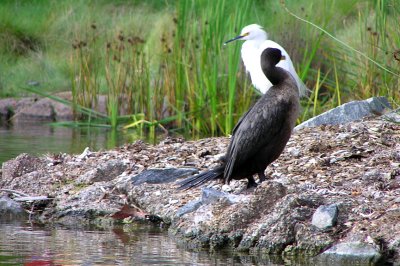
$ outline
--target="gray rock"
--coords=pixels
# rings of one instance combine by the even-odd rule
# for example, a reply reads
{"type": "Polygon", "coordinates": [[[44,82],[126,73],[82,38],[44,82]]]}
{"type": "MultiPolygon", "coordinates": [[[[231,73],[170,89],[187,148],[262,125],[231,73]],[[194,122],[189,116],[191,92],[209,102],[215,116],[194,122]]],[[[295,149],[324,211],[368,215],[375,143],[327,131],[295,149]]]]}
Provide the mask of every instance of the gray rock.
{"type": "Polygon", "coordinates": [[[398,110],[388,113],[383,116],[384,118],[385,119],[386,119],[394,123],[400,123],[400,111],[398,108],[398,110]]]}
{"type": "Polygon", "coordinates": [[[93,184],[94,182],[109,181],[113,179],[118,176],[124,172],[127,166],[122,162],[118,160],[111,160],[106,163],[98,167],[87,172],[79,177],[76,181],[77,184],[93,184]]]}
{"type": "Polygon", "coordinates": [[[13,181],[14,178],[21,176],[27,173],[33,172],[39,169],[44,166],[43,160],[25,153],[18,156],[14,159],[7,161],[2,164],[2,176],[0,180],[0,187],[3,187],[13,181]]]}
{"type": "Polygon", "coordinates": [[[300,149],[293,147],[288,148],[287,150],[291,155],[292,156],[296,158],[299,158],[302,154],[300,149]]]}
{"type": "Polygon", "coordinates": [[[206,187],[202,189],[202,193],[201,202],[204,204],[210,204],[217,201],[222,198],[227,197],[228,194],[224,192],[212,188],[208,188],[206,187]]]}
{"type": "MultiPolygon", "coordinates": [[[[0,178],[0,188],[3,188],[15,190],[21,193],[27,194],[31,196],[41,196],[47,194],[52,191],[54,187],[53,178],[47,171],[43,169],[43,165],[39,164],[35,166],[39,169],[30,171],[21,175],[12,176],[13,172],[12,170],[8,173],[3,173],[3,178],[0,178]]],[[[20,167],[22,168],[23,163],[20,167]]]]}
{"type": "Polygon", "coordinates": [[[56,116],[53,106],[50,99],[45,98],[37,101],[31,104],[25,106],[19,111],[18,111],[14,117],[14,119],[21,120],[31,119],[34,118],[40,120],[55,120],[56,116]]]}
{"type": "MultiPolygon", "coordinates": [[[[110,215],[115,213],[121,209],[121,205],[117,200],[119,197],[111,193],[107,194],[112,188],[107,186],[107,183],[101,183],[99,182],[84,188],[73,194],[73,196],[64,199],[62,198],[56,198],[55,203],[57,206],[57,210],[54,216],[57,220],[58,223],[66,225],[76,225],[80,223],[84,224],[97,223],[96,219],[112,220],[110,215]],[[107,200],[105,199],[105,195],[107,195],[107,200]]],[[[45,217],[47,211],[50,213],[55,210],[47,209],[44,213],[45,217]]]]}
{"type": "Polygon", "coordinates": [[[72,120],[74,117],[73,111],[71,107],[65,104],[59,102],[53,101],[52,104],[54,112],[55,118],[57,121],[64,120],[72,120]]]}
{"type": "Polygon", "coordinates": [[[287,190],[281,185],[280,191],[278,183],[268,189],[264,189],[262,200],[257,200],[253,197],[251,204],[245,204],[242,208],[237,208],[237,213],[234,218],[237,220],[234,228],[243,226],[243,221],[250,224],[258,219],[258,214],[262,216],[255,226],[250,229],[243,237],[237,248],[240,252],[249,249],[262,251],[264,253],[279,253],[286,250],[287,254],[293,255],[296,251],[289,251],[289,246],[293,243],[301,243],[306,249],[314,247],[306,252],[310,255],[320,251],[322,243],[330,243],[329,239],[322,240],[309,230],[309,234],[304,232],[298,235],[295,230],[298,230],[295,224],[303,223],[311,218],[315,205],[319,205],[319,197],[314,197],[309,194],[301,197],[291,194],[285,195],[287,190]],[[251,208],[244,212],[247,206],[251,206],[251,208]]]}
{"type": "Polygon", "coordinates": [[[32,105],[35,101],[35,98],[31,97],[26,98],[17,99],[11,98],[0,99],[0,114],[6,116],[10,114],[14,114],[17,113],[22,110],[23,107],[32,105]]]}
{"type": "Polygon", "coordinates": [[[319,206],[315,212],[314,213],[312,219],[312,224],[318,228],[321,229],[326,229],[335,226],[337,221],[338,213],[338,208],[336,204],[332,204],[330,205],[325,205],[319,206]]]}
{"type": "Polygon", "coordinates": [[[389,243],[388,248],[390,251],[390,252],[394,254],[394,256],[393,261],[395,262],[394,265],[400,265],[400,253],[395,251],[397,251],[400,250],[400,235],[397,235],[394,240],[393,240],[389,243]]]}
{"type": "Polygon", "coordinates": [[[230,204],[236,203],[240,201],[241,197],[240,196],[231,194],[217,190],[212,188],[207,188],[207,187],[202,189],[202,193],[201,202],[204,204],[211,204],[221,199],[226,199],[226,201],[230,204]]]}
{"type": "Polygon", "coordinates": [[[173,182],[178,178],[182,178],[198,173],[198,169],[192,168],[155,168],[146,170],[139,174],[131,177],[131,181],[133,185],[139,185],[144,183],[155,184],[159,184],[173,182]]]}
{"type": "Polygon", "coordinates": [[[177,216],[175,217],[180,217],[184,215],[185,214],[190,213],[195,211],[202,205],[202,201],[200,200],[193,200],[195,201],[191,201],[185,205],[178,209],[175,215],[177,216]]]}
{"type": "Polygon", "coordinates": [[[6,217],[11,218],[17,216],[22,216],[26,214],[20,203],[17,202],[13,200],[7,196],[3,196],[1,197],[0,198],[0,218],[4,218],[6,217]]]}
{"type": "Polygon", "coordinates": [[[55,120],[59,118],[57,112],[58,111],[68,119],[73,119],[71,107],[51,99],[47,98],[43,98],[39,99],[35,98],[23,98],[18,100],[10,99],[8,98],[9,102],[16,101],[14,105],[7,107],[12,109],[15,114],[13,118],[14,121],[22,121],[34,119],[37,120],[55,120]],[[69,110],[68,114],[65,114],[68,112],[65,110],[69,110]]]}
{"type": "Polygon", "coordinates": [[[361,181],[362,180],[366,182],[373,182],[381,180],[384,174],[378,169],[373,169],[368,171],[361,177],[361,181]]]}
{"type": "Polygon", "coordinates": [[[5,116],[7,120],[8,119],[11,118],[15,113],[16,100],[14,99],[0,99],[0,119],[1,117],[1,116],[5,116]]]}
{"type": "Polygon", "coordinates": [[[11,98],[7,98],[5,99],[0,99],[0,114],[2,115],[6,115],[10,109],[14,109],[14,107],[16,104],[17,100],[11,98]]]}
{"type": "Polygon", "coordinates": [[[375,246],[359,241],[353,242],[346,242],[337,244],[330,248],[320,255],[318,256],[317,260],[328,262],[332,265],[358,265],[362,264],[369,265],[378,261],[382,257],[378,250],[375,246]]]}
{"type": "MultiPolygon", "coordinates": [[[[33,102],[27,102],[24,106],[22,101],[19,105],[20,106],[16,112],[14,119],[23,121],[27,119],[50,120],[69,120],[73,119],[73,112],[72,107],[61,102],[47,98],[43,98],[33,102]]],[[[64,93],[60,93],[55,95],[55,96],[68,101],[71,100],[68,94],[64,93]]]]}
{"type": "Polygon", "coordinates": [[[197,210],[200,206],[205,205],[212,204],[220,200],[221,199],[225,199],[227,203],[231,204],[239,202],[242,198],[241,196],[229,194],[229,193],[224,192],[211,188],[207,188],[207,187],[202,189],[202,194],[201,199],[192,201],[188,203],[182,207],[177,211],[176,216],[179,217],[183,216],[185,214],[193,212],[197,210]]]}
{"type": "Polygon", "coordinates": [[[349,102],[335,108],[308,120],[295,127],[295,131],[305,127],[312,127],[322,125],[332,125],[341,124],[361,119],[368,116],[377,115],[382,115],[387,109],[391,109],[391,106],[389,102],[386,97],[373,97],[366,100],[360,101],[355,101],[349,102]]]}
{"type": "MultiPolygon", "coordinates": [[[[15,121],[24,121],[33,119],[38,120],[70,120],[74,118],[73,111],[70,105],[62,103],[61,101],[53,100],[48,98],[26,97],[24,98],[16,99],[12,98],[0,99],[0,115],[10,117],[10,114],[15,114],[12,119],[15,121]]],[[[97,101],[97,106],[93,108],[100,113],[106,113],[107,99],[106,95],[99,95],[97,101]]],[[[72,92],[59,92],[52,96],[54,96],[72,103],[72,92]]]]}

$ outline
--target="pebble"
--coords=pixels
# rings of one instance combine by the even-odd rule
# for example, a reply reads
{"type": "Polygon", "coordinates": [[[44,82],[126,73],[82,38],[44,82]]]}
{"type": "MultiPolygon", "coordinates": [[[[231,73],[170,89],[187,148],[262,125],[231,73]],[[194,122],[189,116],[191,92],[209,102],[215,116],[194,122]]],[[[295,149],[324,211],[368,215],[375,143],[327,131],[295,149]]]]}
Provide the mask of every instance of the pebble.
{"type": "Polygon", "coordinates": [[[289,149],[288,147],[288,151],[293,157],[297,158],[300,157],[301,153],[300,149],[299,149],[295,147],[290,147],[289,149]]]}
{"type": "Polygon", "coordinates": [[[312,220],[312,224],[318,228],[321,229],[327,229],[332,227],[336,225],[338,214],[338,208],[336,204],[333,204],[329,205],[325,205],[319,206],[313,215],[312,220]]]}
{"type": "Polygon", "coordinates": [[[228,192],[232,192],[233,190],[229,185],[225,184],[224,184],[221,189],[223,190],[221,191],[228,192]]]}

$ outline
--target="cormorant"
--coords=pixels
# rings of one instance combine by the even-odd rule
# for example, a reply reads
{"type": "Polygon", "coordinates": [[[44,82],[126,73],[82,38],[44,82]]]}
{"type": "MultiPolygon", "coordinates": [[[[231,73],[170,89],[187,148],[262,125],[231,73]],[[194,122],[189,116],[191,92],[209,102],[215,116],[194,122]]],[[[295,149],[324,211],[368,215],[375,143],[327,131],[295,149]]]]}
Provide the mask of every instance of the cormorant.
{"type": "Polygon", "coordinates": [[[279,157],[290,137],[299,113],[299,94],[296,82],[290,73],[280,67],[275,66],[282,60],[286,60],[279,49],[273,48],[268,48],[261,53],[261,67],[264,73],[273,85],[240,119],[233,130],[229,146],[220,166],[213,169],[188,178],[179,182],[179,189],[187,189],[199,186],[209,181],[216,179],[222,179],[228,184],[233,179],[248,179],[248,188],[257,185],[252,175],[258,173],[260,183],[266,179],[264,172],[267,166],[279,157]]]}
{"type": "Polygon", "coordinates": [[[278,63],[278,66],[286,70],[295,78],[300,95],[303,96],[309,90],[298,76],[295,70],[292,62],[288,54],[278,43],[268,40],[268,36],[261,26],[256,24],[251,24],[243,28],[240,35],[232,39],[225,42],[224,44],[237,40],[245,40],[241,49],[241,56],[247,72],[250,73],[251,80],[255,88],[263,94],[272,86],[272,82],[269,81],[264,74],[258,62],[262,52],[267,48],[275,48],[280,49],[283,55],[286,59],[278,63]]]}

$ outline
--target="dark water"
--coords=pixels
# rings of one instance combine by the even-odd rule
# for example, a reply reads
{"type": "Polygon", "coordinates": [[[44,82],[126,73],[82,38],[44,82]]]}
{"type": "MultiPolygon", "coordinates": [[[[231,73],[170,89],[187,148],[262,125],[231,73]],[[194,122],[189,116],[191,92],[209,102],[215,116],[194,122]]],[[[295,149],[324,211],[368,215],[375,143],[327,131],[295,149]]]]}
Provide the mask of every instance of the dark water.
{"type": "Polygon", "coordinates": [[[204,251],[194,252],[178,246],[173,239],[169,237],[165,230],[149,225],[135,225],[123,226],[106,230],[86,229],[77,229],[55,228],[34,226],[24,221],[0,222],[0,265],[240,265],[244,264],[251,265],[257,264],[258,259],[249,255],[245,256],[234,255],[227,252],[211,254],[204,251]]]}
{"type": "Polygon", "coordinates": [[[22,153],[29,153],[33,155],[40,155],[48,153],[63,153],[78,154],[82,153],[85,148],[89,147],[91,151],[96,151],[100,149],[110,149],[120,145],[140,139],[147,139],[136,131],[124,132],[118,131],[114,131],[104,128],[87,127],[81,128],[56,127],[51,126],[49,122],[41,121],[25,121],[8,125],[0,120],[0,164],[5,161],[15,157],[22,153]]]}

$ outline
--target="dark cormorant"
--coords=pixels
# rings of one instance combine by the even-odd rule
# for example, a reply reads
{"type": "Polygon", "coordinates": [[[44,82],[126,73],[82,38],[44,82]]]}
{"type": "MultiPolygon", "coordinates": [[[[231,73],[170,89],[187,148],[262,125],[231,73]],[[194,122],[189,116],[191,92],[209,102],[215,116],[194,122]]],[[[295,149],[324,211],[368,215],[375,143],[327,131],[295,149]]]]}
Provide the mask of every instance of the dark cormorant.
{"type": "Polygon", "coordinates": [[[262,182],[266,179],[264,172],[267,166],[279,157],[290,137],[299,113],[299,94],[296,82],[290,73],[283,69],[275,65],[284,59],[280,50],[275,48],[268,48],[261,53],[261,67],[264,73],[273,85],[240,119],[233,130],[229,146],[226,154],[222,160],[221,166],[186,179],[179,182],[179,189],[187,189],[199,186],[209,181],[216,179],[223,179],[227,185],[233,179],[248,179],[248,188],[257,185],[254,179],[253,175],[257,173],[259,177],[259,181],[262,182]]]}

